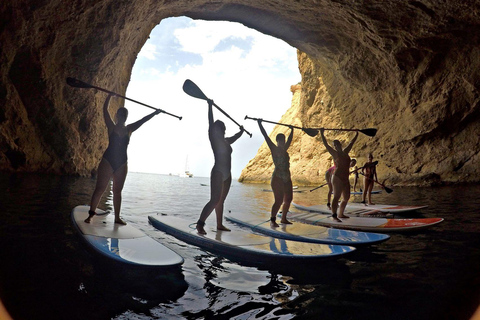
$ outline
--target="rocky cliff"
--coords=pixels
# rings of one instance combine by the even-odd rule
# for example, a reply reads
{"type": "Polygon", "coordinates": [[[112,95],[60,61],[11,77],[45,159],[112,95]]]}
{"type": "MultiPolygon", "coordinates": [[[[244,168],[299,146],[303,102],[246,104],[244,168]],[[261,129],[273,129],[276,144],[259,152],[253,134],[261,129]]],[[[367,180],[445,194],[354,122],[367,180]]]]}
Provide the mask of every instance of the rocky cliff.
{"type": "MultiPolygon", "coordinates": [[[[479,162],[479,131],[480,43],[479,39],[480,5],[477,1],[447,1],[321,0],[292,1],[282,0],[263,1],[249,0],[179,0],[175,1],[149,0],[130,1],[124,0],[67,1],[53,0],[4,0],[0,5],[0,170],[89,175],[94,171],[98,160],[107,143],[100,112],[103,97],[92,90],[73,90],[65,85],[65,77],[73,75],[85,81],[120,92],[125,92],[136,56],[152,30],[163,18],[184,15],[196,19],[235,21],[282,39],[300,50],[299,63],[303,78],[289,119],[283,120],[306,126],[376,127],[380,130],[375,138],[361,137],[353,152],[360,158],[370,151],[380,160],[379,174],[395,183],[416,184],[467,181],[480,182],[479,162]]],[[[300,151],[301,159],[292,151],[292,170],[298,182],[315,182],[328,165],[329,160],[319,142],[296,133],[294,149],[300,151]]],[[[330,134],[328,138],[350,139],[352,134],[330,134]]],[[[245,170],[245,182],[249,171],[254,171],[253,163],[245,170]]]]}

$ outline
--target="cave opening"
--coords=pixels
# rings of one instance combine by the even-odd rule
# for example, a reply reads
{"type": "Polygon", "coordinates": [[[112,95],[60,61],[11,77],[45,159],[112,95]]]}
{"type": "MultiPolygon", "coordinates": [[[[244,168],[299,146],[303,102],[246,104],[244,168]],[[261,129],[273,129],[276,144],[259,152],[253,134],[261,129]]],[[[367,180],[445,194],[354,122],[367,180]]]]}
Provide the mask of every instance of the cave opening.
{"type": "MultiPolygon", "coordinates": [[[[163,115],[147,124],[135,133],[135,139],[129,148],[129,166],[131,171],[166,174],[181,174],[189,165],[189,171],[198,176],[208,176],[211,165],[211,150],[207,135],[207,105],[204,101],[192,98],[182,91],[183,82],[187,79],[194,81],[208,97],[212,99],[233,118],[253,134],[253,138],[244,137],[236,143],[236,157],[232,165],[232,174],[237,178],[248,161],[254,157],[263,140],[256,123],[244,119],[246,115],[277,121],[290,108],[292,96],[289,87],[300,82],[301,78],[298,68],[297,50],[282,40],[266,35],[236,22],[195,20],[185,17],[165,18],[155,27],[138,55],[132,71],[126,95],[166,111],[183,117],[182,121],[163,115]]],[[[152,111],[127,101],[125,105],[129,110],[129,122],[135,121],[152,111]]],[[[225,122],[228,136],[237,132],[237,126],[218,111],[214,111],[214,117],[225,122]]],[[[266,125],[267,131],[274,128],[266,125]]]]}

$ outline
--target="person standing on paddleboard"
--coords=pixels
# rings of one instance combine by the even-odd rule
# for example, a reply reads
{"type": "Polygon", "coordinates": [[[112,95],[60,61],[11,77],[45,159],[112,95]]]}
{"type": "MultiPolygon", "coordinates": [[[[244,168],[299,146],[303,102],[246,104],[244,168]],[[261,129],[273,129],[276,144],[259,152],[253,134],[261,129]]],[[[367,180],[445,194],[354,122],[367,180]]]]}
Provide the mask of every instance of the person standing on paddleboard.
{"type": "Polygon", "coordinates": [[[209,202],[204,207],[196,224],[197,231],[201,234],[207,234],[204,228],[206,219],[215,208],[216,214],[217,226],[217,230],[231,231],[223,225],[223,216],[224,202],[228,194],[231,184],[232,179],[231,174],[231,157],[232,149],[231,145],[242,135],[244,131],[243,126],[240,127],[240,131],[232,137],[225,138],[225,133],[226,129],[225,125],[222,121],[218,120],[214,122],[212,107],[214,103],[213,100],[208,99],[209,140],[214,154],[214,165],[211,172],[210,181],[211,194],[209,202]]]}
{"type": "Polygon", "coordinates": [[[358,137],[358,130],[355,136],[347,147],[344,150],[339,140],[333,140],[334,149],[328,144],[324,135],[324,131],[323,127],[320,131],[322,140],[327,150],[332,156],[336,167],[332,175],[331,181],[333,188],[333,199],[331,207],[333,212],[332,217],[339,222],[341,222],[340,218],[349,218],[344,215],[344,211],[350,197],[350,190],[349,171],[351,160],[350,156],[348,154],[353,146],[358,137]],[[342,196],[342,201],[340,205],[340,209],[337,217],[338,202],[342,196]]]}
{"type": "Polygon", "coordinates": [[[117,112],[115,118],[116,122],[113,121],[108,110],[111,97],[117,95],[111,92],[106,99],[103,108],[104,121],[108,130],[109,141],[109,145],[104,153],[97,170],[97,179],[96,186],[91,199],[90,206],[89,215],[85,222],[89,224],[94,214],[99,202],[109,182],[113,177],[113,198],[115,217],[115,223],[126,225],[126,222],[121,219],[120,215],[122,196],[121,194],[128,171],[127,162],[127,149],[131,134],[154,116],[160,113],[162,110],[157,110],[141,119],[133,124],[125,125],[128,115],[128,109],[121,107],[117,112]]]}
{"type": "Polygon", "coordinates": [[[291,203],[293,199],[293,188],[289,166],[289,155],[287,151],[291,144],[293,137],[293,127],[289,126],[291,130],[286,142],[284,133],[279,133],[276,137],[277,146],[274,144],[267,134],[262,125],[262,119],[257,119],[260,130],[266,141],[271,153],[275,168],[271,180],[271,187],[274,194],[274,203],[271,209],[271,215],[270,219],[272,227],[280,227],[276,222],[276,216],[283,202],[281,223],[286,224],[292,224],[287,219],[287,215],[291,203]]]}
{"type": "Polygon", "coordinates": [[[369,152],[368,159],[368,160],[364,165],[362,169],[362,173],[364,176],[364,188],[362,196],[362,203],[367,204],[366,200],[368,194],[368,205],[374,205],[371,200],[371,196],[375,180],[377,180],[378,181],[376,169],[376,165],[374,164],[373,163],[373,154],[369,152]]]}

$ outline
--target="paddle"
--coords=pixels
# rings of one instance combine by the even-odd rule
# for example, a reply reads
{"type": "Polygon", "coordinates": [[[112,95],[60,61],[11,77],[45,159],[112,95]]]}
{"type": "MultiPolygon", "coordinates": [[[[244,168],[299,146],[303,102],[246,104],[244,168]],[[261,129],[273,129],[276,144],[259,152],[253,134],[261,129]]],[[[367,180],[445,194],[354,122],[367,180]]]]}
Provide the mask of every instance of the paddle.
{"type": "Polygon", "coordinates": [[[256,121],[260,120],[264,122],[285,126],[303,130],[303,131],[309,135],[309,136],[314,137],[318,134],[319,131],[316,129],[299,127],[297,126],[280,123],[266,120],[261,119],[257,118],[253,118],[248,116],[245,116],[245,119],[255,120],[256,121]]]}
{"type": "Polygon", "coordinates": [[[373,137],[376,135],[377,131],[377,129],[376,128],[358,129],[354,129],[332,128],[314,128],[317,130],[321,130],[321,129],[325,130],[342,131],[357,131],[362,133],[368,136],[373,137]]]}
{"type": "Polygon", "coordinates": [[[328,184],[329,183],[325,183],[325,184],[319,186],[315,188],[310,190],[310,192],[311,192],[320,188],[328,184]]]}
{"type": "MultiPolygon", "coordinates": [[[[354,170],[349,172],[351,174],[356,172],[362,169],[367,167],[371,167],[377,165],[378,163],[378,161],[374,161],[374,162],[366,164],[365,166],[361,167],[358,168],[354,170]]],[[[315,188],[310,190],[310,192],[311,192],[320,188],[328,184],[329,183],[325,183],[325,184],[319,186],[315,188]]]]}
{"type": "MultiPolygon", "coordinates": [[[[183,88],[184,92],[193,97],[196,98],[204,100],[209,100],[209,99],[194,82],[188,79],[183,83],[183,88]]],[[[214,103],[212,104],[221,112],[237,125],[237,126],[242,127],[238,122],[237,122],[229,115],[217,105],[214,103]]],[[[243,129],[251,138],[252,134],[247,131],[247,130],[243,129]]]]}
{"type": "MultiPolygon", "coordinates": [[[[392,193],[393,191],[393,189],[389,188],[384,185],[384,183],[381,183],[375,179],[369,178],[368,179],[372,180],[378,184],[388,193],[392,193]]],[[[365,176],[366,175],[360,172],[360,174],[365,176]]]]}
{"type": "Polygon", "coordinates": [[[78,88],[83,88],[88,89],[92,88],[95,89],[111,94],[115,95],[126,100],[128,100],[147,107],[156,110],[160,110],[161,112],[166,114],[177,118],[181,121],[182,117],[172,114],[160,109],[158,109],[149,105],[143,103],[129,98],[118,94],[114,92],[95,86],[74,78],[68,77],[66,79],[67,84],[73,87],[78,88]]]}

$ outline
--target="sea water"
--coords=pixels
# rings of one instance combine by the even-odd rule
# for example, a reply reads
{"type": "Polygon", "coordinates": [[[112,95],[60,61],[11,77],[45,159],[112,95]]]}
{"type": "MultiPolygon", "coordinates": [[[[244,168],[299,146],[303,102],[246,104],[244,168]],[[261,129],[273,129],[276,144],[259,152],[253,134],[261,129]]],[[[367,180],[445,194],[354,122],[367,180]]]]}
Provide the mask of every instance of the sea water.
{"type": "MultiPolygon", "coordinates": [[[[316,266],[298,264],[291,266],[272,265],[260,267],[243,262],[233,261],[180,241],[153,228],[148,222],[148,215],[170,214],[182,216],[194,223],[209,198],[210,191],[208,178],[129,173],[123,192],[122,217],[129,223],[183,256],[186,263],[175,271],[141,270],[117,265],[103,260],[87,249],[71,226],[70,213],[75,206],[88,203],[95,184],[95,179],[31,174],[3,174],[0,179],[0,297],[14,319],[344,319],[468,319],[480,303],[480,219],[479,204],[480,185],[426,188],[393,188],[395,192],[373,195],[376,203],[430,206],[410,217],[442,217],[445,221],[431,228],[412,233],[391,234],[391,239],[381,244],[359,249],[353,254],[333,262],[320,263],[316,266]]],[[[225,204],[225,212],[233,211],[264,213],[267,220],[274,199],[268,184],[242,184],[234,181],[225,204]]],[[[294,201],[315,204],[326,203],[326,188],[310,192],[308,187],[299,187],[294,194],[294,201]]],[[[107,190],[99,207],[111,211],[113,206],[111,191],[107,190]]],[[[215,213],[207,219],[206,231],[211,232],[215,227],[215,213]]],[[[352,197],[350,201],[360,201],[359,196],[352,197]]]]}

